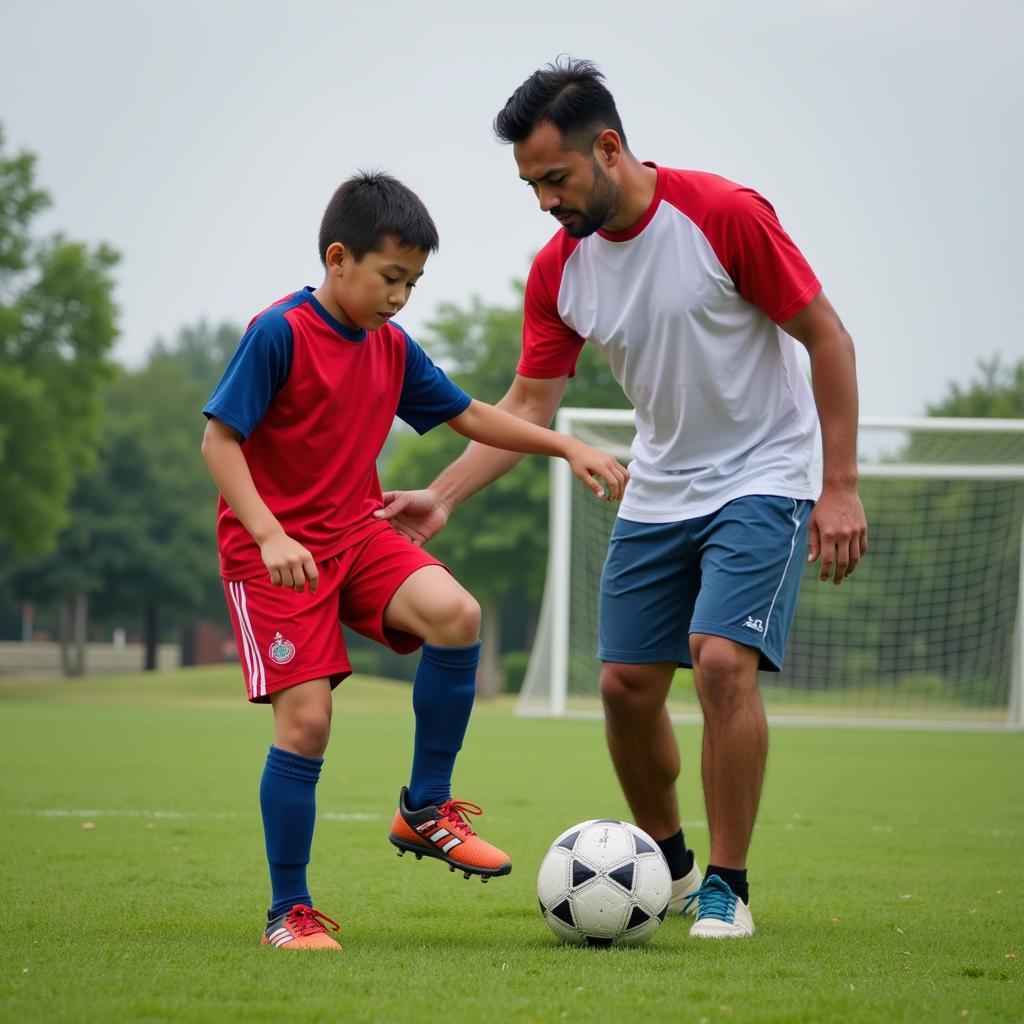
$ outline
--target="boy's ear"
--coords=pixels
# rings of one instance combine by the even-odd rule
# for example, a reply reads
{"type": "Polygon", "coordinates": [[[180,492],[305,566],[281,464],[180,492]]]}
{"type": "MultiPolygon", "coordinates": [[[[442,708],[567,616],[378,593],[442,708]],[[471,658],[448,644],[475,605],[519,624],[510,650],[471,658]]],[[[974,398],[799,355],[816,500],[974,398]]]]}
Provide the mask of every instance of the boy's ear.
{"type": "Polygon", "coordinates": [[[343,270],[346,263],[351,262],[352,258],[351,254],[341,242],[333,242],[328,247],[325,254],[325,265],[328,272],[337,272],[343,270]]]}

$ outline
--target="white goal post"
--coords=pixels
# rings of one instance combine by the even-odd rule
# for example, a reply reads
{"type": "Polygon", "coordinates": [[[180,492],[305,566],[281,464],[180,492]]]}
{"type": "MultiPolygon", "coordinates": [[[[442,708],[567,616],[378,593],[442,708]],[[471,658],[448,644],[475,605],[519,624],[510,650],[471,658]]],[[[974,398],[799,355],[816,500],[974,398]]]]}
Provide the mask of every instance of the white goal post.
{"type": "MultiPolygon", "coordinates": [[[[1024,598],[1024,420],[933,418],[862,418],[858,450],[861,494],[869,521],[870,550],[853,577],[839,588],[819,582],[814,567],[807,567],[783,672],[760,674],[768,715],[777,722],[996,729],[1024,728],[1024,598]]],[[[577,486],[565,461],[552,460],[548,572],[537,634],[517,707],[519,715],[600,715],[596,650],[598,589],[602,564],[616,510],[577,486]]],[[[556,428],[627,460],[634,432],[632,410],[564,409],[559,412],[556,428]]],[[[672,688],[670,709],[675,720],[700,720],[691,673],[680,669],[672,688]]]]}

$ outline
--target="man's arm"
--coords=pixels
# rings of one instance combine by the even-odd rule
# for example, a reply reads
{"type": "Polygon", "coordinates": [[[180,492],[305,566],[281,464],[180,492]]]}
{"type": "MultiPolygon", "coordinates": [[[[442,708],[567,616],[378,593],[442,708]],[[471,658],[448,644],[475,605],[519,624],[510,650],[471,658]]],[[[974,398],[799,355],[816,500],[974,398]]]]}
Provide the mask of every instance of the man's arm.
{"type": "Polygon", "coordinates": [[[821,580],[833,579],[836,585],[853,572],[868,547],[866,518],[857,491],[857,447],[858,401],[854,347],[852,340],[836,312],[822,292],[799,313],[779,326],[804,345],[810,354],[812,387],[821,427],[824,459],[822,492],[811,519],[808,562],[821,557],[821,580]]]}
{"type": "MultiPolygon", "coordinates": [[[[397,529],[418,544],[425,543],[443,527],[454,508],[510,470],[521,460],[521,455],[472,441],[460,457],[443,471],[426,490],[405,492],[387,492],[383,495],[385,507],[377,513],[377,517],[391,519],[397,529]]],[[[530,423],[545,427],[550,424],[565,392],[568,376],[540,379],[517,375],[505,396],[495,406],[530,423]]]]}
{"type": "Polygon", "coordinates": [[[315,593],[318,583],[318,572],[310,553],[296,541],[289,537],[257,491],[240,444],[241,437],[237,431],[222,421],[211,416],[207,423],[202,442],[202,454],[212,476],[225,500],[259,547],[272,584],[292,587],[297,591],[302,591],[308,578],[310,593],[315,593]]]}
{"type": "MultiPolygon", "coordinates": [[[[429,489],[434,492],[450,511],[517,465],[523,455],[497,449],[473,441],[461,456],[438,476],[429,489]]],[[[567,386],[568,377],[545,379],[528,378],[517,374],[505,396],[495,406],[530,423],[543,427],[550,426],[567,386]]]]}
{"type": "Polygon", "coordinates": [[[491,405],[474,400],[461,414],[448,421],[448,425],[458,433],[479,443],[515,452],[565,458],[576,476],[601,499],[616,500],[620,498],[628,480],[628,471],[611,455],[593,447],[576,438],[553,431],[491,405]]]}

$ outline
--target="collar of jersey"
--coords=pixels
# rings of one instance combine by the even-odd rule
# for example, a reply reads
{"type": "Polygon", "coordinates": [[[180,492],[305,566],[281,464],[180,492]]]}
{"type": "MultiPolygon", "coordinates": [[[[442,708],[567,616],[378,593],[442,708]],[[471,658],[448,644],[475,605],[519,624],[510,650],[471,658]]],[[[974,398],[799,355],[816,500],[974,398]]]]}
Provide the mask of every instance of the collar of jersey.
{"type": "Polygon", "coordinates": [[[354,330],[347,327],[331,315],[321,303],[314,297],[314,287],[305,285],[304,292],[307,299],[316,314],[333,330],[346,340],[357,343],[364,341],[367,333],[365,329],[358,329],[354,330]]]}
{"type": "Polygon", "coordinates": [[[653,217],[662,199],[665,190],[666,176],[662,168],[651,162],[644,161],[644,165],[656,169],[657,175],[655,193],[647,209],[641,218],[632,226],[622,231],[616,232],[607,231],[602,229],[597,232],[602,238],[614,242],[623,242],[631,240],[641,233],[653,217]]]}

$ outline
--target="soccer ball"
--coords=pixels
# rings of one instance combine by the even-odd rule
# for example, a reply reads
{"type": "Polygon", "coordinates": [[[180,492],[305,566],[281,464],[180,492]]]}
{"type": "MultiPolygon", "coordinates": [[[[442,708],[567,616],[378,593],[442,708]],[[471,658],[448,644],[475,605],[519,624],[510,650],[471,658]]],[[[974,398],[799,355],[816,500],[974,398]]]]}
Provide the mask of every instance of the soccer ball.
{"type": "Polygon", "coordinates": [[[597,819],[579,823],[556,837],[541,864],[538,877],[538,896],[543,917],[557,937],[569,943],[588,946],[637,945],[648,941],[664,919],[671,893],[671,878],[667,862],[653,839],[634,825],[613,819],[597,819]]]}

